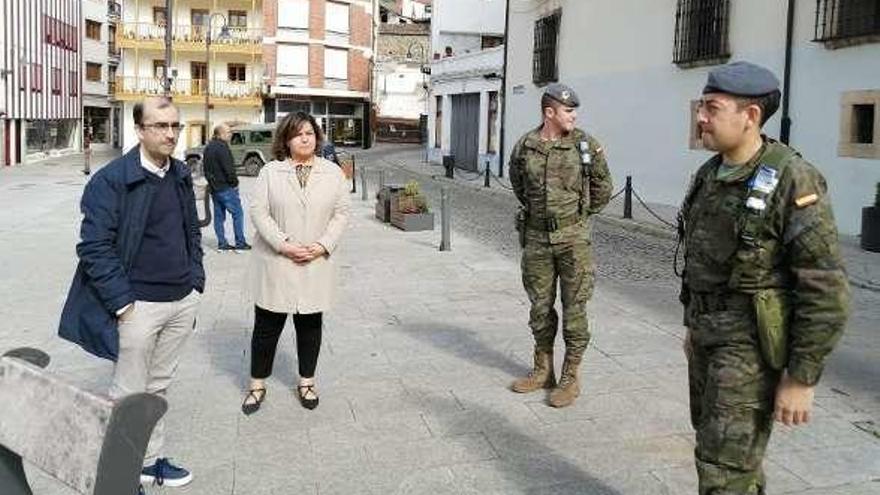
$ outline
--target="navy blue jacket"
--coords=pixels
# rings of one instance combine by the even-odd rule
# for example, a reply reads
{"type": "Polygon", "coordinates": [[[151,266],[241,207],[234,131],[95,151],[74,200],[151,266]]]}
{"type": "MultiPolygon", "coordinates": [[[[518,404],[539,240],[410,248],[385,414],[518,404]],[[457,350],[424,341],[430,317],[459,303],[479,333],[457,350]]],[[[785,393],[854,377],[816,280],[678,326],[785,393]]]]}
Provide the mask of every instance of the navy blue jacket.
{"type": "MultiPolygon", "coordinates": [[[[116,312],[136,300],[127,275],[140,248],[147,219],[156,187],[147,177],[148,172],[141,166],[140,149],[138,145],[123,156],[111,162],[96,173],[85,187],[81,201],[82,220],[80,238],[76,250],[80,259],[61,316],[59,335],[97,356],[115,361],[118,355],[118,333],[116,312]]],[[[192,264],[193,287],[201,293],[204,289],[205,278],[202,260],[203,254],[191,173],[188,166],[172,158],[169,173],[176,177],[176,186],[183,202],[189,253],[192,264]]]]}

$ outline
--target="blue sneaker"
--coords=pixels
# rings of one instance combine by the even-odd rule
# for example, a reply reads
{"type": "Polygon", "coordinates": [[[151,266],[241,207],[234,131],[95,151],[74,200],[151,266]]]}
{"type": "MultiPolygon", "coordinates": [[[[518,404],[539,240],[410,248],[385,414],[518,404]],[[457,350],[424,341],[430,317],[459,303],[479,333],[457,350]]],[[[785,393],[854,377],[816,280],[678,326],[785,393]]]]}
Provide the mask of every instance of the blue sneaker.
{"type": "Polygon", "coordinates": [[[154,464],[143,468],[140,478],[141,483],[154,483],[158,485],[165,485],[171,487],[178,487],[186,485],[192,481],[192,474],[187,470],[181,467],[171,464],[167,458],[158,458],[154,464]]]}

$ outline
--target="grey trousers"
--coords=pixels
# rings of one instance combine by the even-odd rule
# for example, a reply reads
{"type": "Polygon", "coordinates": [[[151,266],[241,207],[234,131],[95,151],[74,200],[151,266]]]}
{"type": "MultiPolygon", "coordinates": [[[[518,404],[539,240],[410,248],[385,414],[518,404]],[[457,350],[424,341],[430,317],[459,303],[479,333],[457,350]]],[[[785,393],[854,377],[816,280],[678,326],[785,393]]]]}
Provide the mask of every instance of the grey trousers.
{"type": "MultiPolygon", "coordinates": [[[[193,330],[193,325],[202,295],[193,290],[189,295],[179,301],[169,302],[156,302],[136,301],[132,310],[119,321],[119,353],[109,394],[111,398],[119,398],[133,393],[146,392],[164,396],[177,368],[182,349],[193,330]]],[[[146,451],[144,465],[151,465],[157,460],[164,444],[164,417],[156,425],[146,451]]]]}

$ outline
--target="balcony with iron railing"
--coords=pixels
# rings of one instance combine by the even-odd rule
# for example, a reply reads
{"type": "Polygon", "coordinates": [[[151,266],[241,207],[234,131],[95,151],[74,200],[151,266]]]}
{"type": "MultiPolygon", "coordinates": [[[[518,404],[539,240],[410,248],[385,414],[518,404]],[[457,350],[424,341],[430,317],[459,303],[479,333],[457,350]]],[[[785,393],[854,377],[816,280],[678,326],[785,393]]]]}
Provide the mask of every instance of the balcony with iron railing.
{"type": "MultiPolygon", "coordinates": [[[[262,105],[261,89],[259,84],[249,81],[211,81],[210,104],[220,106],[235,106],[258,107],[262,105]]],[[[117,76],[115,83],[111,85],[112,93],[118,101],[130,101],[139,100],[147,96],[160,95],[164,94],[162,79],[154,77],[135,77],[117,76]]],[[[173,79],[171,86],[171,97],[177,104],[203,104],[206,96],[206,81],[202,79],[173,79]]]]}
{"type": "MultiPolygon", "coordinates": [[[[218,39],[218,29],[212,30],[211,51],[217,53],[233,53],[262,56],[263,30],[259,28],[228,27],[228,36],[224,39],[218,39]]],[[[164,46],[166,29],[164,25],[142,22],[144,23],[121,23],[117,30],[117,45],[122,48],[136,48],[148,50],[164,50],[164,46]]],[[[175,51],[205,51],[206,34],[205,27],[197,25],[173,25],[172,30],[172,40],[175,51]]]]}

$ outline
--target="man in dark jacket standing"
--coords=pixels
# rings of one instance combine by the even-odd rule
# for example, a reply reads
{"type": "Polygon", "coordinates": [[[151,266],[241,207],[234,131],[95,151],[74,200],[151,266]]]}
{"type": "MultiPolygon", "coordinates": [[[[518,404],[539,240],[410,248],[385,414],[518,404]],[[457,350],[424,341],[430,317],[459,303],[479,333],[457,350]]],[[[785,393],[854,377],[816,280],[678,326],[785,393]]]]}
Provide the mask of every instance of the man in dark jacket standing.
{"type": "Polygon", "coordinates": [[[244,230],[244,216],[238,189],[238,180],[235,170],[233,157],[228,145],[231,137],[231,129],[227,124],[221,123],[215,127],[212,139],[204,150],[204,173],[211,190],[215,215],[214,225],[219,250],[248,250],[252,248],[246,241],[244,230]],[[236,242],[235,247],[229,246],[225,234],[225,220],[227,210],[232,217],[234,233],[236,242]]]}
{"type": "MultiPolygon", "coordinates": [[[[134,106],[133,117],[140,144],[96,173],[85,187],[81,202],[81,240],[77,246],[79,262],[61,317],[59,335],[93,354],[116,361],[110,394],[114,399],[143,391],[164,396],[177,367],[182,348],[192,331],[205,281],[202,259],[201,237],[190,170],[181,162],[172,158],[181,128],[178,111],[167,98],[150,98],[134,106]]],[[[161,420],[156,426],[147,448],[141,481],[180,487],[192,481],[191,473],[160,456],[164,438],[164,426],[161,420]]]]}

